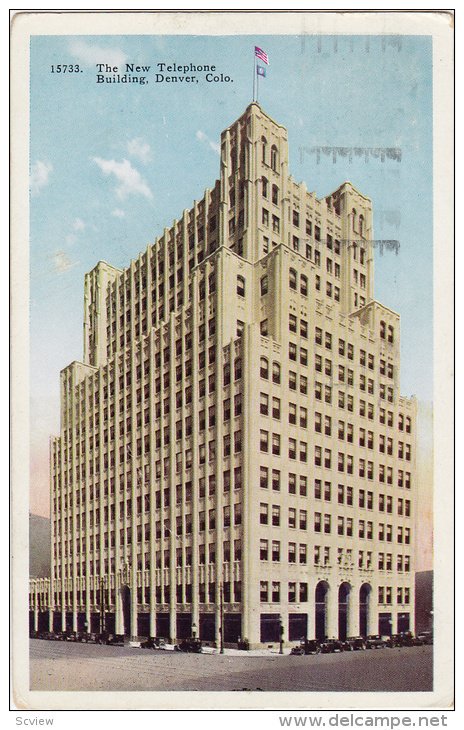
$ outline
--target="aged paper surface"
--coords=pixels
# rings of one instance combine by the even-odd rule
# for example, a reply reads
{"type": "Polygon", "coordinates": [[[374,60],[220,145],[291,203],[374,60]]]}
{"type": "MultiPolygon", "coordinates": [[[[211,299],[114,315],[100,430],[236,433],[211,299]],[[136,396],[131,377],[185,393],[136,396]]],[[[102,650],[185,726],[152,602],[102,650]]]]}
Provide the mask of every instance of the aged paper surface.
{"type": "MultiPolygon", "coordinates": [[[[452,283],[452,16],[448,13],[210,12],[38,13],[17,13],[12,24],[12,290],[14,590],[13,595],[13,688],[16,706],[32,709],[276,708],[451,708],[453,700],[451,604],[453,587],[451,411],[452,283]],[[213,186],[219,175],[222,133],[244,113],[253,100],[288,133],[288,174],[322,199],[347,181],[373,201],[373,228],[370,236],[375,262],[374,298],[401,316],[400,394],[417,398],[417,489],[413,500],[415,565],[418,572],[433,571],[434,609],[433,685],[418,692],[346,691],[335,685],[332,692],[311,691],[219,692],[152,691],[135,683],[131,691],[80,691],[78,687],[33,685],[33,658],[29,667],[28,576],[29,512],[45,519],[49,514],[49,437],[60,433],[60,371],[73,361],[82,361],[82,300],[84,277],[100,260],[124,269],[213,186]]],[[[288,246],[304,245],[302,240],[288,239],[288,246]]],[[[361,298],[354,305],[362,308],[367,302],[361,298]]]]}

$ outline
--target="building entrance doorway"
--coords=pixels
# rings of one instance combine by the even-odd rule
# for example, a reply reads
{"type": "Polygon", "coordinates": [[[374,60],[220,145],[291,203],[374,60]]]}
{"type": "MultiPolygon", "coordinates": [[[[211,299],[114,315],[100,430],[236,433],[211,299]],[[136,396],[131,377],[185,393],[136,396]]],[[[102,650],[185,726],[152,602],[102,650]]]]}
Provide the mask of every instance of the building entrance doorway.
{"type": "Polygon", "coordinates": [[[345,582],[340,585],[338,595],[338,638],[341,640],[345,640],[347,636],[348,626],[348,610],[351,587],[349,583],[345,582]]]}
{"type": "Polygon", "coordinates": [[[315,591],[315,638],[322,640],[327,636],[327,603],[329,588],[327,581],[320,581],[317,585],[315,591]]]}

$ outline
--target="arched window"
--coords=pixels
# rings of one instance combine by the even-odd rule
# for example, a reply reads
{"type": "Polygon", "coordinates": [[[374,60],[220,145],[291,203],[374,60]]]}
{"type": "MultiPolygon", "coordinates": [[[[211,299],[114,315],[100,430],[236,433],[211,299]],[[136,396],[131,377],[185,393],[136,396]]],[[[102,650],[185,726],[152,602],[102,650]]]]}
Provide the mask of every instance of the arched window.
{"type": "Polygon", "coordinates": [[[262,194],[264,198],[267,198],[268,196],[268,182],[267,178],[263,176],[262,179],[262,194]]]}
{"type": "Polygon", "coordinates": [[[267,141],[265,137],[264,136],[261,138],[262,156],[262,162],[265,163],[266,163],[267,151],[267,141]]]}
{"type": "Polygon", "coordinates": [[[281,371],[280,364],[277,362],[273,362],[272,367],[272,379],[274,383],[279,384],[280,384],[281,375],[281,371]]]}
{"type": "Polygon", "coordinates": [[[274,144],[271,148],[271,166],[272,170],[277,171],[278,159],[278,152],[277,148],[274,144]]]}
{"type": "Polygon", "coordinates": [[[388,328],[388,341],[389,343],[393,343],[394,341],[394,329],[392,325],[389,325],[388,328]]]}
{"type": "Polygon", "coordinates": [[[236,290],[238,295],[242,297],[246,296],[245,295],[245,279],[243,276],[239,275],[237,277],[237,286],[236,290]]]}
{"type": "Polygon", "coordinates": [[[355,231],[356,227],[356,218],[357,214],[356,209],[353,208],[352,211],[352,230],[355,231]]]}
{"type": "Polygon", "coordinates": [[[362,237],[364,234],[364,217],[365,216],[361,215],[359,217],[359,232],[362,237]]]}
{"type": "Polygon", "coordinates": [[[279,201],[279,190],[278,186],[274,184],[273,186],[272,184],[272,203],[276,205],[278,205],[279,201]]]}
{"type": "Polygon", "coordinates": [[[297,288],[297,271],[290,267],[289,272],[289,285],[291,289],[296,290],[297,288]]]}
{"type": "Polygon", "coordinates": [[[301,293],[303,296],[307,296],[308,290],[308,280],[307,276],[302,274],[300,278],[300,289],[301,293]]]}
{"type": "Polygon", "coordinates": [[[385,321],[381,321],[380,324],[380,335],[381,339],[386,339],[386,325],[385,321]]]}
{"type": "Polygon", "coordinates": [[[265,357],[261,357],[260,360],[260,377],[266,379],[268,379],[269,375],[269,366],[268,361],[265,357]]]}

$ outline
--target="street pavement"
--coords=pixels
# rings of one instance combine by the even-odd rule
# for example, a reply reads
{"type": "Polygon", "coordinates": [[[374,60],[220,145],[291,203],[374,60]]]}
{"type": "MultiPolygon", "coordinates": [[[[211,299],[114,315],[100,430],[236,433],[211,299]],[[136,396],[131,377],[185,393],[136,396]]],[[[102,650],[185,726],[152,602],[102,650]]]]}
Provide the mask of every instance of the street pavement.
{"type": "Polygon", "coordinates": [[[218,654],[186,654],[170,651],[39,640],[30,640],[30,689],[41,691],[242,691],[256,691],[381,692],[425,692],[433,690],[433,647],[429,646],[383,649],[312,656],[296,656],[261,653],[249,656],[246,652],[218,654]]]}

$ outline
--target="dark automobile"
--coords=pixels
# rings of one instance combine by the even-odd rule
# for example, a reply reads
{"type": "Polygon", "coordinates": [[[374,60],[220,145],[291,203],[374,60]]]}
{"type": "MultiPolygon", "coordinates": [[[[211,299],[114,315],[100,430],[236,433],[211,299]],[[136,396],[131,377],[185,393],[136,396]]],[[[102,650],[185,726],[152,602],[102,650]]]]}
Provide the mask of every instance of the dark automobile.
{"type": "Polygon", "coordinates": [[[292,648],[291,653],[293,655],[315,655],[320,653],[320,648],[319,641],[315,639],[314,640],[300,639],[300,644],[292,648]]]}
{"type": "Polygon", "coordinates": [[[367,649],[387,648],[387,642],[379,635],[368,635],[365,640],[366,648],[367,649]]]}
{"type": "Polygon", "coordinates": [[[360,650],[365,650],[366,646],[365,639],[359,636],[357,637],[347,637],[343,645],[347,647],[345,650],[353,651],[360,650]]]}
{"type": "Polygon", "coordinates": [[[320,643],[320,653],[328,653],[343,652],[343,642],[333,639],[326,639],[320,643]]]}
{"type": "Polygon", "coordinates": [[[185,639],[175,646],[173,650],[186,653],[201,653],[202,649],[202,644],[200,639],[192,637],[192,638],[185,639]]]}
{"type": "Polygon", "coordinates": [[[102,635],[103,642],[108,645],[124,646],[124,635],[108,633],[102,635]]]}
{"type": "Polygon", "coordinates": [[[397,634],[394,634],[388,638],[386,642],[388,647],[392,648],[399,647],[421,646],[424,642],[418,637],[416,637],[409,631],[405,632],[401,632],[397,634]]]}
{"type": "Polygon", "coordinates": [[[416,638],[420,641],[422,645],[426,644],[427,645],[433,645],[433,632],[431,631],[423,631],[418,634],[416,638]]]}
{"type": "Polygon", "coordinates": [[[400,634],[392,634],[386,641],[387,646],[390,648],[400,647],[404,645],[403,642],[402,635],[400,634]]]}
{"type": "Polygon", "coordinates": [[[401,635],[403,643],[402,645],[405,646],[421,646],[423,642],[417,637],[416,637],[412,634],[413,633],[409,631],[407,632],[403,632],[401,635]]]}
{"type": "Polygon", "coordinates": [[[161,648],[165,646],[165,640],[162,638],[155,638],[151,637],[142,642],[141,644],[141,648],[148,649],[157,649],[161,648]]]}

